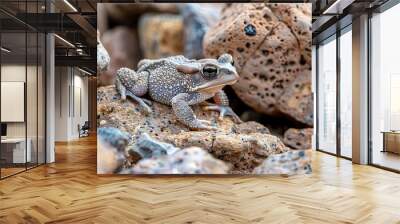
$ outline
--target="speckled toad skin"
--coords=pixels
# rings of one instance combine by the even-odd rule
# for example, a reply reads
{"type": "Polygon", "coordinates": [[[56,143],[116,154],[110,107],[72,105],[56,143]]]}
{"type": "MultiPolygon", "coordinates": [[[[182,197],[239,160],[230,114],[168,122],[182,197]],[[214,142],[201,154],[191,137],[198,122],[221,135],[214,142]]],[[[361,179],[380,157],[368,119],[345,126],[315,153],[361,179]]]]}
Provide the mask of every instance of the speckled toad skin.
{"type": "Polygon", "coordinates": [[[140,61],[136,72],[128,68],[122,68],[117,71],[116,87],[124,101],[128,96],[137,101],[144,111],[150,113],[149,101],[139,97],[148,93],[151,98],[156,101],[167,105],[171,105],[178,120],[192,129],[217,129],[208,121],[197,119],[190,106],[201,103],[212,97],[217,105],[209,104],[203,109],[210,110],[215,110],[220,112],[220,120],[225,115],[231,115],[236,122],[240,122],[239,118],[232,110],[229,106],[228,98],[222,89],[225,85],[231,85],[237,82],[239,77],[233,64],[232,56],[228,54],[223,54],[217,59],[210,59],[192,60],[188,59],[183,56],[174,56],[157,60],[151,60],[147,59],[140,61]]]}

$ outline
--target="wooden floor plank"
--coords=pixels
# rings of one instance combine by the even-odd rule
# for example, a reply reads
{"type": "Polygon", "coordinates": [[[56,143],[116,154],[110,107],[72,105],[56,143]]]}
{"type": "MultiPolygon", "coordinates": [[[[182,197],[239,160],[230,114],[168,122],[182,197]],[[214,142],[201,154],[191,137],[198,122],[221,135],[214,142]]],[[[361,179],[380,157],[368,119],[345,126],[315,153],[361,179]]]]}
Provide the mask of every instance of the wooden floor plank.
{"type": "Polygon", "coordinates": [[[288,177],[268,176],[187,177],[138,177],[118,175],[114,176],[97,176],[96,171],[96,140],[94,136],[65,144],[56,144],[56,163],[40,167],[0,181],[0,223],[152,223],[361,223],[400,223],[400,175],[368,166],[355,165],[348,161],[318,152],[313,153],[313,171],[312,175],[288,177]]]}

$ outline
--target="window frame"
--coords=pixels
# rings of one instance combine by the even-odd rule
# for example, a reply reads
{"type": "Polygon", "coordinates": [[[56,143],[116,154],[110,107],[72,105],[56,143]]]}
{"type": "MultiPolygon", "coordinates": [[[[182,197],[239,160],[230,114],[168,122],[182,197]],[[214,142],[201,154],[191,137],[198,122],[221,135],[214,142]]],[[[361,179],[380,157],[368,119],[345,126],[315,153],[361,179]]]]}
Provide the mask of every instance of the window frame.
{"type": "Polygon", "coordinates": [[[322,152],[331,155],[348,160],[352,161],[352,158],[342,155],[341,150],[341,130],[340,105],[341,101],[340,92],[341,71],[340,62],[341,59],[340,54],[340,40],[341,36],[348,32],[352,32],[352,23],[350,23],[341,28],[337,26],[336,28],[336,32],[322,40],[321,40],[315,45],[316,53],[316,61],[315,59],[316,67],[316,79],[316,92],[315,96],[316,104],[316,120],[315,124],[316,132],[315,130],[316,151],[322,152]],[[319,129],[320,131],[319,122],[320,115],[319,112],[320,105],[319,98],[319,89],[320,81],[319,66],[320,68],[319,61],[320,54],[319,52],[321,43],[331,42],[329,41],[336,41],[336,62],[335,60],[336,68],[336,129],[336,149],[335,153],[330,152],[324,149],[320,148],[319,135],[319,129]]]}
{"type": "Polygon", "coordinates": [[[372,96],[373,92],[372,83],[372,79],[373,73],[372,75],[373,68],[372,63],[373,63],[372,59],[373,49],[372,50],[373,45],[372,24],[372,20],[375,14],[381,14],[395,6],[397,6],[400,2],[399,0],[388,0],[388,1],[376,8],[372,9],[368,11],[368,29],[367,33],[368,45],[368,58],[367,56],[368,64],[367,74],[368,80],[368,112],[367,110],[368,116],[368,150],[367,154],[368,156],[367,161],[368,159],[368,165],[379,168],[385,170],[397,173],[400,173],[400,170],[378,164],[373,162],[373,136],[372,123],[373,115],[372,111],[373,103],[373,98],[372,96]]]}

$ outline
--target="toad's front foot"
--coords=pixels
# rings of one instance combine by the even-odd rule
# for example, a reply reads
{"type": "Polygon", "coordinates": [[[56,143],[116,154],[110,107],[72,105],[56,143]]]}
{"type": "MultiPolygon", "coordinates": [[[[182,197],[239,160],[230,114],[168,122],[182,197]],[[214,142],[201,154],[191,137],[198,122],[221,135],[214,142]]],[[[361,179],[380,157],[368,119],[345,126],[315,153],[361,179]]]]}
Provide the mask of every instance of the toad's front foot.
{"type": "Polygon", "coordinates": [[[197,119],[193,112],[193,111],[189,105],[189,104],[193,104],[198,101],[198,97],[202,97],[196,93],[181,93],[174,97],[171,102],[173,110],[178,120],[193,130],[215,130],[218,128],[214,126],[212,126],[210,121],[197,119]]]}
{"type": "Polygon", "coordinates": [[[234,112],[233,111],[229,106],[213,105],[209,105],[204,107],[203,108],[203,109],[208,110],[218,111],[220,112],[219,119],[220,121],[223,120],[224,116],[231,116],[236,123],[242,123],[242,122],[238,115],[234,112]]]}
{"type": "Polygon", "coordinates": [[[197,119],[190,123],[189,126],[189,127],[194,130],[217,130],[217,127],[212,125],[210,121],[197,119]]]}

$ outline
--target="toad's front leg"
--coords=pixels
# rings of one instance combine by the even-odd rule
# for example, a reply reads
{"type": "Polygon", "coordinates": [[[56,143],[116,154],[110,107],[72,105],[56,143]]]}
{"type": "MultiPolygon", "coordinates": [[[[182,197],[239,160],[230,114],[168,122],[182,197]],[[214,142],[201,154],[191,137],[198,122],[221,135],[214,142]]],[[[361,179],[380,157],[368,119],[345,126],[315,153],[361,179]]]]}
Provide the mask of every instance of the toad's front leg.
{"type": "Polygon", "coordinates": [[[149,75],[147,71],[142,71],[138,73],[128,68],[122,68],[117,71],[116,83],[116,87],[121,96],[121,100],[125,100],[127,96],[139,103],[140,109],[147,114],[152,111],[149,105],[151,105],[151,101],[145,99],[139,98],[147,93],[148,81],[148,77],[149,75]]]}
{"type": "Polygon", "coordinates": [[[212,126],[210,121],[202,120],[197,119],[190,105],[193,105],[203,101],[205,99],[204,95],[197,93],[180,93],[173,98],[171,102],[173,110],[179,121],[187,126],[191,129],[198,130],[202,129],[211,130],[216,130],[216,127],[212,126]]]}
{"type": "Polygon", "coordinates": [[[216,104],[217,105],[209,105],[204,107],[205,110],[212,110],[219,111],[220,113],[219,120],[222,120],[225,115],[230,116],[231,116],[236,123],[240,123],[242,122],[238,115],[229,107],[229,102],[228,98],[222,89],[221,91],[217,92],[213,98],[216,104]]]}

